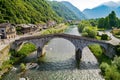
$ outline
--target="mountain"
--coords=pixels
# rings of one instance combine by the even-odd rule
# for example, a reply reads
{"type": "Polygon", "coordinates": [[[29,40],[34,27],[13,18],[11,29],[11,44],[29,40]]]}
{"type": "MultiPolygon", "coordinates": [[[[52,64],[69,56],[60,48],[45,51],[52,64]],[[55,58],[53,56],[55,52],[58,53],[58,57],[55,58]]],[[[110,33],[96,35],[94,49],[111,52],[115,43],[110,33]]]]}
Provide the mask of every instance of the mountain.
{"type": "Polygon", "coordinates": [[[115,9],[115,11],[118,17],[120,18],[120,7],[119,7],[115,9]]]}
{"type": "Polygon", "coordinates": [[[60,2],[62,3],[69,9],[73,12],[74,12],[75,15],[80,19],[86,19],[86,17],[77,7],[73,6],[70,2],[64,1],[60,2]]]}
{"type": "Polygon", "coordinates": [[[39,21],[47,22],[48,20],[52,20],[59,21],[60,17],[58,17],[58,15],[53,11],[51,7],[46,1],[47,0],[0,0],[0,22],[4,22],[8,21],[12,23],[32,23],[41,22],[39,21]]]}
{"type": "Polygon", "coordinates": [[[118,2],[109,1],[109,2],[102,3],[105,5],[112,8],[116,8],[120,6],[120,3],[118,2]]]}
{"type": "Polygon", "coordinates": [[[115,11],[118,17],[120,17],[120,13],[119,15],[120,11],[120,7],[119,9],[120,5],[120,4],[118,1],[117,3],[112,1],[108,2],[107,2],[100,5],[94,8],[90,9],[86,9],[82,12],[87,16],[87,18],[91,19],[92,18],[97,18],[106,17],[111,11],[115,11]]]}
{"type": "Polygon", "coordinates": [[[62,1],[64,2],[51,1],[49,2],[53,9],[60,17],[64,18],[64,20],[78,20],[85,19],[84,15],[75,7],[74,7],[71,3],[67,2],[62,1]]]}

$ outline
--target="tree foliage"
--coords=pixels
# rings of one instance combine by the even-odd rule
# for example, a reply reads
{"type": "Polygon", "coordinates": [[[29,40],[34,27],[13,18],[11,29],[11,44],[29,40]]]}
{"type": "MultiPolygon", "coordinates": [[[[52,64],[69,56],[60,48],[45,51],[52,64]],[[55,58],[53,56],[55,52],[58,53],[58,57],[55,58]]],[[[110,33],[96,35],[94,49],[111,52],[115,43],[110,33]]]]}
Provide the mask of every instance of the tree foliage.
{"type": "Polygon", "coordinates": [[[86,35],[86,37],[95,38],[97,35],[97,30],[95,28],[91,27],[86,27],[83,31],[83,33],[87,33],[89,35],[86,35]]]}
{"type": "Polygon", "coordinates": [[[120,21],[116,15],[116,14],[113,10],[108,16],[104,18],[100,18],[98,22],[98,27],[101,28],[110,29],[114,27],[120,27],[120,21]]]}
{"type": "Polygon", "coordinates": [[[120,57],[115,57],[113,61],[112,60],[111,64],[106,63],[102,63],[100,66],[101,70],[102,70],[102,74],[103,74],[106,80],[119,80],[120,78],[120,57]]]}
{"type": "Polygon", "coordinates": [[[54,20],[58,22],[60,22],[58,21],[62,19],[57,16],[59,15],[56,15],[56,14],[45,0],[0,0],[0,22],[6,22],[8,21],[12,23],[34,23],[42,21],[45,22],[49,20],[54,20]]]}
{"type": "Polygon", "coordinates": [[[101,36],[101,40],[108,40],[108,35],[106,34],[102,34],[101,36]]]}
{"type": "Polygon", "coordinates": [[[95,20],[84,20],[80,22],[78,26],[78,30],[81,34],[82,31],[82,36],[86,37],[95,38],[97,35],[97,31],[96,22],[92,22],[95,20]]]}

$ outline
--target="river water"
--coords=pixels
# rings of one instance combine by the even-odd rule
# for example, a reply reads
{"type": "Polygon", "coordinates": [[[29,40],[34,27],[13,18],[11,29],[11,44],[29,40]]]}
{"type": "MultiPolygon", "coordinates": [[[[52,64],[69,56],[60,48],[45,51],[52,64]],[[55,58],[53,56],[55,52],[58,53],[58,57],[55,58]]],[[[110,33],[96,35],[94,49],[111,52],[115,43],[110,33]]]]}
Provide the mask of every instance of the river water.
{"type": "MultiPolygon", "coordinates": [[[[24,73],[24,75],[20,76],[25,78],[26,78],[26,77],[30,79],[28,80],[94,80],[92,79],[97,80],[102,80],[102,78],[101,77],[97,77],[96,79],[96,77],[98,74],[98,72],[96,73],[88,71],[88,73],[86,69],[82,68],[80,68],[78,69],[76,65],[75,54],[75,48],[73,44],[67,40],[59,38],[54,38],[56,39],[53,39],[49,42],[47,46],[45,46],[46,51],[46,55],[41,59],[40,59],[41,61],[39,63],[39,67],[38,69],[34,69],[28,70],[24,73]],[[95,78],[92,78],[94,79],[87,77],[89,74],[93,74],[94,73],[95,75],[95,76],[90,75],[95,78]],[[82,77],[80,76],[84,76],[84,78],[82,77]],[[83,73],[85,72],[86,74],[83,73]]],[[[10,72],[6,75],[5,76],[3,79],[4,80],[19,80],[20,74],[20,73],[13,71],[10,72]]],[[[69,28],[64,32],[68,34],[80,35],[77,29],[77,26],[70,26],[70,28],[69,28]]],[[[95,68],[96,70],[95,71],[98,69],[96,68],[95,68]]]]}

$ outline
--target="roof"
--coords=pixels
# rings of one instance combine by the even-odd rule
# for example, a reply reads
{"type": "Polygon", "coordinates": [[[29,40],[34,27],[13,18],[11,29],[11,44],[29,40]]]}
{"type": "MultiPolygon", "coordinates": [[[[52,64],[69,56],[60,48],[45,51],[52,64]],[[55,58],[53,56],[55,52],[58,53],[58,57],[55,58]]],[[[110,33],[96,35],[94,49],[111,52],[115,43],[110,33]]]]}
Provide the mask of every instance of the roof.
{"type": "Polygon", "coordinates": [[[7,28],[5,27],[12,25],[9,23],[1,23],[0,26],[0,28],[7,28]]]}
{"type": "Polygon", "coordinates": [[[31,26],[24,24],[19,24],[21,25],[17,25],[23,28],[30,28],[31,26]]]}

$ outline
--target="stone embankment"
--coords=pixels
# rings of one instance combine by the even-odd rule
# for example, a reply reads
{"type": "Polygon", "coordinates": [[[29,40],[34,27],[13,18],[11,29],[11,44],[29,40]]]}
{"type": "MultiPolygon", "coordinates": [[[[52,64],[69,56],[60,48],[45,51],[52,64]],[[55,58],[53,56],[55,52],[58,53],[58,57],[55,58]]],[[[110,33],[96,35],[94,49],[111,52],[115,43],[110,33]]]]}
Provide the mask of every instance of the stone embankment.
{"type": "MultiPolygon", "coordinates": [[[[4,48],[0,49],[0,66],[2,66],[2,63],[8,60],[9,60],[10,56],[9,53],[10,45],[9,45],[4,48]]],[[[7,73],[7,69],[3,70],[0,70],[0,78],[6,71],[7,73]]]]}

